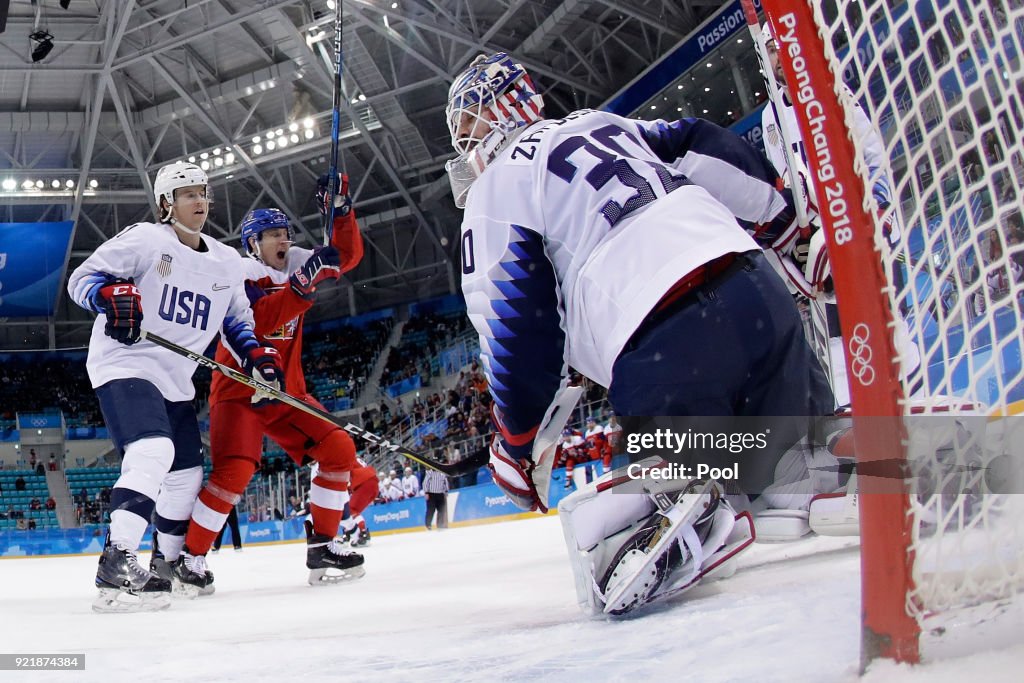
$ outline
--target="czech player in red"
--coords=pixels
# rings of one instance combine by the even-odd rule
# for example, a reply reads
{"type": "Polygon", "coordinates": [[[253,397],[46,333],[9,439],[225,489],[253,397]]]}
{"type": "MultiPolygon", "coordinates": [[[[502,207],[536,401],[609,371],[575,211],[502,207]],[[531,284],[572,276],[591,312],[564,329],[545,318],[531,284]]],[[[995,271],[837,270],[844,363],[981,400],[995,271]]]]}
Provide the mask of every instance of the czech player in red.
{"type": "MultiPolygon", "coordinates": [[[[211,449],[214,469],[194,505],[184,550],[190,556],[205,556],[234,503],[238,502],[261,461],[264,434],[270,437],[299,465],[307,455],[319,465],[310,487],[310,509],[312,522],[306,521],[307,559],[311,584],[331,583],[363,575],[361,555],[344,551],[335,539],[350,493],[351,472],[358,467],[355,445],[347,432],[314,416],[263,396],[223,375],[215,374],[211,387],[211,449]]],[[[363,256],[363,243],[348,194],[348,176],[343,176],[336,202],[335,220],[329,245],[311,250],[293,246],[291,225],[285,213],[274,208],[252,210],[242,219],[241,234],[246,254],[246,288],[253,308],[257,338],[277,349],[290,375],[286,391],[315,406],[322,407],[307,390],[301,364],[303,314],[313,306],[318,284],[335,279],[356,266],[363,256]]],[[[326,215],[330,203],[326,175],[319,182],[318,207],[326,215]]],[[[215,359],[233,367],[233,360],[221,344],[215,359]]]]}

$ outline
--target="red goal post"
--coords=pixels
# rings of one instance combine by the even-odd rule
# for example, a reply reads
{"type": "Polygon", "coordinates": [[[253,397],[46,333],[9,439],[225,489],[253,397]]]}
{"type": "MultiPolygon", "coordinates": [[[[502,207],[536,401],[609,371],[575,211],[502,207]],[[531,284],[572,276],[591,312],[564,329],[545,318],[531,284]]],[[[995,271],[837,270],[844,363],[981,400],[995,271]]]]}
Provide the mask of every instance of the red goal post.
{"type": "MultiPolygon", "coordinates": [[[[1021,453],[1012,443],[1015,423],[982,428],[1002,440],[995,446],[973,435],[969,447],[951,446],[913,415],[978,415],[988,424],[1015,411],[1014,402],[1024,399],[1024,376],[1020,362],[1024,324],[1023,254],[1020,188],[1024,173],[1024,38],[1024,7],[1019,0],[993,0],[987,3],[884,0],[763,0],[792,98],[826,236],[850,382],[860,497],[862,569],[862,667],[878,656],[917,663],[922,622],[936,612],[1005,597],[1024,587],[1024,542],[1016,496],[993,495],[989,479],[961,473],[977,464],[986,473],[997,462],[1020,489],[1021,453]],[[869,168],[855,109],[859,104],[884,143],[885,168],[869,168]],[[907,340],[896,342],[903,328],[921,362],[908,368],[907,340]],[[896,241],[881,238],[883,221],[898,226],[896,241]],[[891,201],[879,206],[879,185],[891,201]]],[[[1002,488],[999,493],[1022,494],[1024,490],[1002,488]]]]}
{"type": "MultiPolygon", "coordinates": [[[[890,463],[903,457],[899,401],[902,397],[892,328],[893,315],[882,293],[889,285],[875,242],[875,216],[866,209],[865,184],[855,171],[856,155],[848,133],[844,108],[837,95],[836,80],[822,56],[826,52],[809,6],[802,2],[767,2],[763,4],[776,32],[777,49],[788,83],[794,84],[795,106],[811,172],[818,183],[820,208],[832,268],[843,339],[857,342],[847,355],[854,417],[855,446],[859,464],[875,459],[890,463]],[[850,369],[850,362],[862,363],[864,369],[850,369]]],[[[862,645],[868,657],[882,656],[917,662],[918,623],[903,608],[910,577],[908,496],[899,478],[880,478],[873,482],[862,472],[859,476],[860,487],[877,493],[872,504],[861,504],[862,558],[871,558],[872,562],[862,562],[862,645]]]]}

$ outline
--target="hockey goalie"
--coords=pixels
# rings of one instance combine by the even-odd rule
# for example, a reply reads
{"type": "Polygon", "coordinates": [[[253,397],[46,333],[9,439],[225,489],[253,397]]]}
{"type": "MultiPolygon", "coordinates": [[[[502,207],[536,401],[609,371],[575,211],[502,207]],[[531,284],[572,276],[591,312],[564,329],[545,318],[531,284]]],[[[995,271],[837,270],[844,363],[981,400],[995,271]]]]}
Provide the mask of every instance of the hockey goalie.
{"type": "MultiPolygon", "coordinates": [[[[633,479],[627,473],[626,467],[608,473],[562,500],[558,507],[574,576],[578,601],[583,611],[592,616],[625,614],[643,605],[679,595],[703,581],[731,576],[737,567],[734,558],[754,542],[754,525],[748,512],[737,514],[718,483],[712,480],[684,479],[633,479]]],[[[657,456],[632,465],[629,469],[658,467],[663,464],[657,456]]]]}

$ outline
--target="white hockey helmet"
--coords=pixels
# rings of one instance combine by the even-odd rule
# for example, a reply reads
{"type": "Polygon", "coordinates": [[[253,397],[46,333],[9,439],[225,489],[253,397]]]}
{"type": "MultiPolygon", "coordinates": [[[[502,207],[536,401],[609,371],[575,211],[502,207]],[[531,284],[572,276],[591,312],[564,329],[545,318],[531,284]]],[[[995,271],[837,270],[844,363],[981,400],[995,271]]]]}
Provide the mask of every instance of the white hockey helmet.
{"type": "Polygon", "coordinates": [[[762,36],[767,47],[777,49],[777,44],[770,27],[770,23],[766,21],[761,28],[762,36]]]}
{"type": "Polygon", "coordinates": [[[174,191],[184,187],[201,185],[206,187],[208,199],[212,201],[207,174],[197,165],[182,161],[177,161],[159,168],[153,184],[154,194],[161,217],[161,222],[168,222],[170,218],[170,212],[161,206],[161,199],[167,200],[168,207],[174,203],[174,191]]]}
{"type": "Polygon", "coordinates": [[[502,52],[491,55],[478,55],[471,65],[455,79],[449,91],[446,118],[453,146],[460,156],[446,164],[457,206],[463,208],[469,187],[493,159],[526,127],[543,118],[543,99],[522,65],[514,61],[508,54],[502,52]]]}

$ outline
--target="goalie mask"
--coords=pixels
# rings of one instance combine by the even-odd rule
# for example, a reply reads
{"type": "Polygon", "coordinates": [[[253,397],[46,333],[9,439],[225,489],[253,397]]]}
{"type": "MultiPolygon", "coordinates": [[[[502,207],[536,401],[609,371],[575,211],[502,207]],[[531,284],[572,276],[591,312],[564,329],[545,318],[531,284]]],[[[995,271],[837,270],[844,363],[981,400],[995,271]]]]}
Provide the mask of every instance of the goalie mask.
{"type": "Polygon", "coordinates": [[[446,116],[453,146],[459,156],[446,164],[457,208],[464,208],[466,196],[470,186],[486,167],[526,127],[543,118],[543,100],[523,67],[505,53],[498,53],[490,56],[479,55],[466,71],[458,76],[450,88],[446,116]]]}
{"type": "Polygon", "coordinates": [[[154,180],[153,187],[160,222],[173,224],[177,227],[191,234],[197,234],[201,231],[188,228],[172,217],[175,191],[184,187],[203,186],[205,190],[207,201],[212,203],[212,196],[206,172],[194,164],[181,161],[177,161],[160,168],[154,180]],[[166,202],[167,206],[163,206],[162,200],[166,202]]]}
{"type": "Polygon", "coordinates": [[[258,261],[262,262],[260,245],[262,233],[267,230],[283,228],[287,230],[288,241],[290,245],[293,238],[293,234],[288,217],[280,210],[276,208],[250,210],[241,221],[241,237],[246,254],[258,261]]]}

